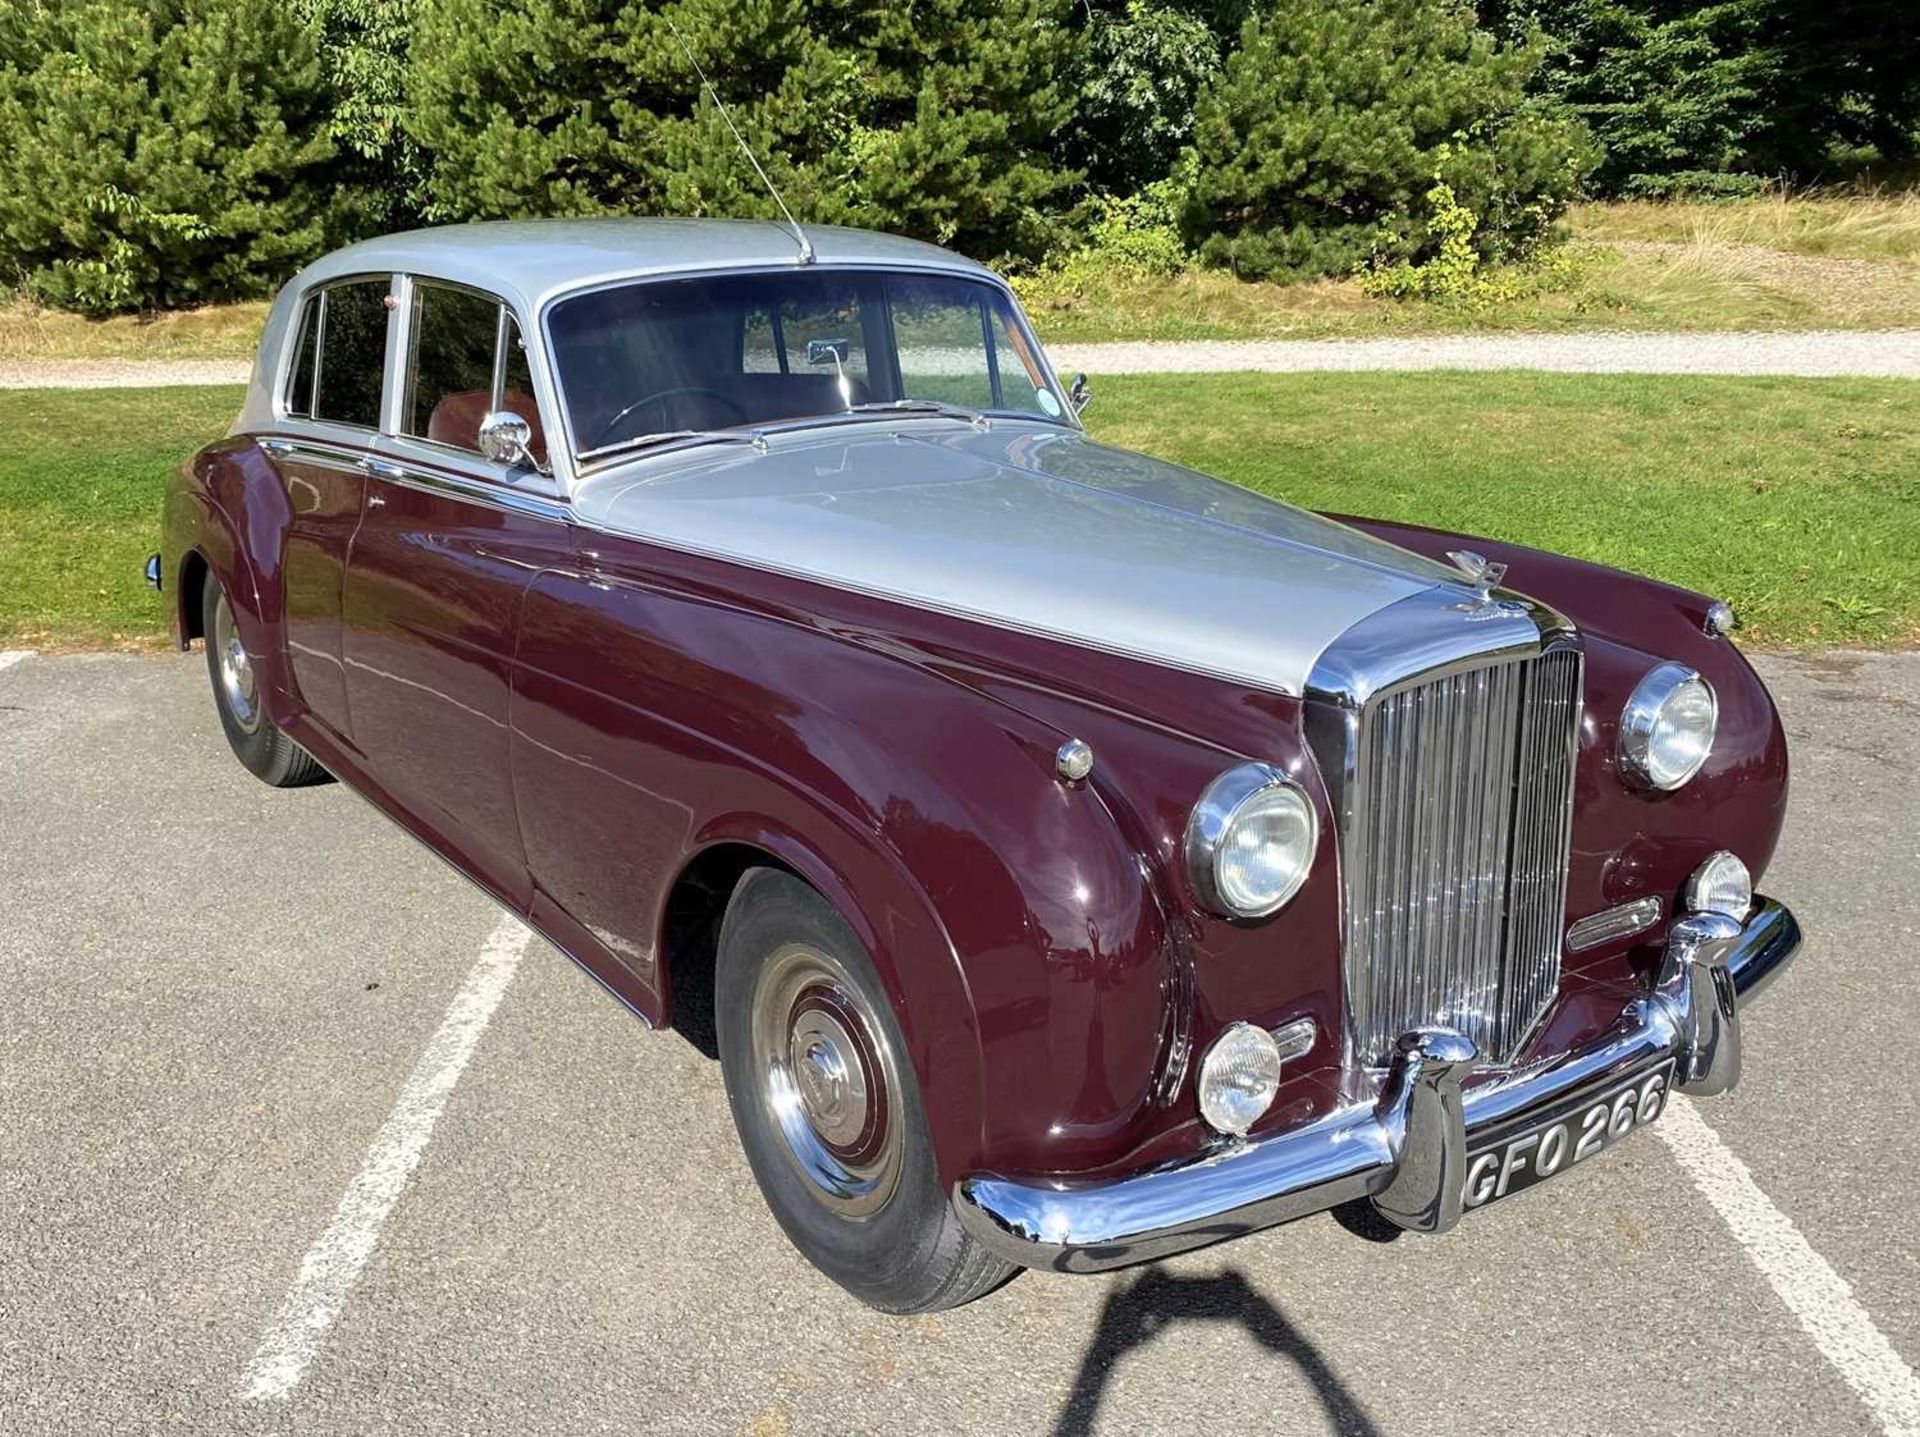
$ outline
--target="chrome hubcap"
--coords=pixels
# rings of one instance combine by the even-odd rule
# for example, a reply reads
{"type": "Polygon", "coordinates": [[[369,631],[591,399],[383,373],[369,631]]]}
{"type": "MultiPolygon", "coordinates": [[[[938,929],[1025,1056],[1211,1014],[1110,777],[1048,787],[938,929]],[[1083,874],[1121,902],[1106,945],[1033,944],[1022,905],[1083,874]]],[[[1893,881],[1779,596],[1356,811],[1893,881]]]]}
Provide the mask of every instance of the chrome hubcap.
{"type": "Polygon", "coordinates": [[[217,601],[213,634],[210,641],[217,660],[222,693],[230,713],[242,731],[251,733],[257,730],[260,720],[255,677],[250,659],[238,634],[227,598],[223,592],[217,601]]]}
{"type": "Polygon", "coordinates": [[[778,949],[764,965],[756,988],[751,1023],[760,1101],[784,1141],[785,1156],[819,1201],[841,1215],[861,1219],[881,1209],[897,1187],[902,1161],[901,1135],[891,1099],[899,1090],[898,1061],[840,962],[810,945],[794,944],[778,949]]]}

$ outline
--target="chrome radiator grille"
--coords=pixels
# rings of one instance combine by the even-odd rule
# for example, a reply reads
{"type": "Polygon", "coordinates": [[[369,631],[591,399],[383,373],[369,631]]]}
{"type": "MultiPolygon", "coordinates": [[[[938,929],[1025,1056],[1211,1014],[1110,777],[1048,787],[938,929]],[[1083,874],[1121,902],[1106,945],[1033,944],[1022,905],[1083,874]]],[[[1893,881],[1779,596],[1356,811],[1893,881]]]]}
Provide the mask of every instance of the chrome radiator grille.
{"type": "Polygon", "coordinates": [[[1564,649],[1452,673],[1393,691],[1371,703],[1361,716],[1350,832],[1344,845],[1347,983],[1359,1059],[1376,1067],[1386,1061],[1398,1036],[1412,1027],[1434,1025],[1458,1029],[1492,1062],[1507,1061],[1557,991],[1581,677],[1581,654],[1564,649]]]}

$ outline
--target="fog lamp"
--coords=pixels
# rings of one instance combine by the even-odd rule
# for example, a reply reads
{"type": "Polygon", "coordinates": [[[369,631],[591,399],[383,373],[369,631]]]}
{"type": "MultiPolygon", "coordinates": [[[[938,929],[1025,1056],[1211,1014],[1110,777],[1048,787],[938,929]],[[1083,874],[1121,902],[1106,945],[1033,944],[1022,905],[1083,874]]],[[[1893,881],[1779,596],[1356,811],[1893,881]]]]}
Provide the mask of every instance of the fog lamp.
{"type": "Polygon", "coordinates": [[[1271,1032],[1241,1020],[1230,1025],[1210,1046],[1202,1062],[1199,1080],[1199,1101],[1202,1117],[1218,1132],[1236,1136],[1244,1135],[1271,1104],[1278,1089],[1282,1060],[1278,1045],[1271,1032]]]}
{"type": "Polygon", "coordinates": [[[1683,903],[1690,912],[1721,914],[1742,923],[1747,918],[1752,906],[1752,883],[1748,868],[1738,856],[1728,851],[1721,851],[1708,858],[1688,879],[1683,892],[1683,903]]]}

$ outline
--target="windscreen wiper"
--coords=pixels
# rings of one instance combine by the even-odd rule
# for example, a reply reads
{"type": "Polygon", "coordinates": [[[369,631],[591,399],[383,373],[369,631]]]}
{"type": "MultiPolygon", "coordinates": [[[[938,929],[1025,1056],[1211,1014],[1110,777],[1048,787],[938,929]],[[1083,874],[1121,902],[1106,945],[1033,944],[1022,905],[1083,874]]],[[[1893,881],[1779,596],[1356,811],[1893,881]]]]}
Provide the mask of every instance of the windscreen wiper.
{"type": "Polygon", "coordinates": [[[904,398],[888,401],[874,401],[848,406],[847,413],[917,413],[936,414],[963,420],[983,429],[992,427],[991,417],[983,412],[962,406],[924,399],[904,398]]]}
{"type": "Polygon", "coordinates": [[[716,443],[745,443],[763,449],[767,446],[762,431],[682,429],[652,433],[582,452],[578,457],[583,463],[612,455],[657,447],[666,444],[697,441],[716,443]]]}

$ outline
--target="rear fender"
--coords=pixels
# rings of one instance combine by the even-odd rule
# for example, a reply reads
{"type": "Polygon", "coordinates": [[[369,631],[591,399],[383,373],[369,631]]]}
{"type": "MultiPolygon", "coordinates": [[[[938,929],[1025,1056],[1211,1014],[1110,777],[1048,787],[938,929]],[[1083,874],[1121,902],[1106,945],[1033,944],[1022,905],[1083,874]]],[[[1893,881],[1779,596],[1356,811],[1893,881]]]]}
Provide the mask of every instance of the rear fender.
{"type": "Polygon", "coordinates": [[[284,487],[270,459],[251,438],[240,435],[203,448],[189,460],[168,490],[164,507],[164,575],[174,576],[173,622],[176,641],[183,643],[193,621],[185,606],[196,601],[179,588],[188,553],[197,553],[228,596],[237,629],[267,693],[269,717],[279,724],[291,720],[290,685],[284,642],[282,560],[291,513],[284,487]]]}

